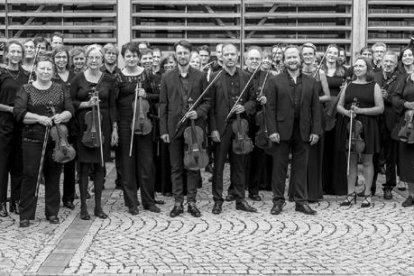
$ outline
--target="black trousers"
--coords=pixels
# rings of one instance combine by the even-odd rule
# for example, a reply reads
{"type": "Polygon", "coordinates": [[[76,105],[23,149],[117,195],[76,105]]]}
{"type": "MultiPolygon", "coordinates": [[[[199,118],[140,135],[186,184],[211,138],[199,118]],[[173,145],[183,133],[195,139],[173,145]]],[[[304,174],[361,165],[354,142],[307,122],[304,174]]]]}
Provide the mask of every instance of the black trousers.
{"type": "Polygon", "coordinates": [[[95,210],[101,210],[101,200],[104,181],[105,174],[106,170],[105,167],[106,166],[102,167],[101,163],[90,163],[78,162],[79,170],[79,183],[81,206],[81,211],[86,211],[87,209],[86,201],[88,192],[89,176],[90,171],[93,170],[95,174],[94,181],[93,179],[94,184],[95,202],[95,210]]]}
{"type": "Polygon", "coordinates": [[[185,187],[185,182],[187,187],[187,202],[196,202],[197,188],[200,178],[200,171],[187,170],[184,168],[184,164],[183,160],[184,156],[184,140],[183,135],[170,141],[169,147],[171,170],[171,177],[173,192],[174,197],[177,204],[182,204],[184,201],[185,187]],[[186,183],[184,180],[186,177],[186,183]]]}
{"type": "Polygon", "coordinates": [[[132,154],[131,158],[129,155],[130,147],[130,138],[131,132],[130,127],[124,128],[120,128],[120,151],[122,180],[126,205],[130,208],[136,208],[138,205],[137,191],[141,187],[141,194],[142,202],[144,207],[156,204],[155,203],[154,195],[155,177],[155,171],[152,134],[144,135],[135,135],[132,154]]]}
{"type": "Polygon", "coordinates": [[[120,146],[116,146],[115,149],[115,161],[116,175],[115,185],[118,187],[122,187],[122,175],[121,162],[121,158],[122,154],[121,151],[120,146]]]}
{"type": "MultiPolygon", "coordinates": [[[[28,219],[32,220],[35,218],[37,199],[35,196],[38,174],[41,157],[43,142],[36,142],[25,139],[24,138],[22,143],[23,155],[23,177],[21,189],[20,204],[19,208],[20,212],[20,219],[28,219]]],[[[49,143],[46,149],[43,166],[43,171],[45,182],[45,215],[46,217],[58,215],[60,200],[59,184],[61,172],[61,164],[57,163],[52,159],[53,147],[53,143],[49,143]]]]}
{"type": "Polygon", "coordinates": [[[227,156],[229,156],[230,166],[230,180],[232,188],[232,194],[236,197],[236,201],[244,200],[245,196],[245,192],[246,174],[245,172],[246,168],[247,155],[239,155],[234,153],[232,149],[233,133],[231,124],[228,124],[221,138],[221,143],[215,143],[214,158],[215,156],[214,163],[213,174],[212,189],[213,199],[218,202],[223,201],[223,172],[227,156]]]}
{"type": "Polygon", "coordinates": [[[285,201],[284,195],[285,191],[288,165],[289,153],[292,152],[292,159],[290,179],[290,185],[293,185],[293,198],[296,203],[307,203],[307,178],[308,156],[310,145],[302,140],[299,128],[299,123],[295,122],[291,139],[288,141],[282,141],[278,144],[274,144],[273,153],[272,189],[273,193],[273,203],[284,203],[285,201]]]}
{"type": "MultiPolygon", "coordinates": [[[[63,171],[64,178],[63,183],[63,189],[62,202],[73,202],[74,200],[75,194],[76,172],[76,156],[75,159],[71,161],[64,164],[63,171]]],[[[73,139],[68,139],[71,144],[75,143],[76,139],[72,138],[73,139]]]]}
{"type": "Polygon", "coordinates": [[[23,173],[22,164],[23,160],[22,159],[21,128],[17,126],[12,114],[0,112],[0,184],[0,203],[3,203],[7,201],[8,180],[9,172],[11,177],[11,201],[18,201],[20,198],[21,188],[21,184],[23,173]]]}
{"type": "Polygon", "coordinates": [[[250,162],[248,183],[248,187],[249,195],[257,195],[260,188],[265,188],[271,185],[272,158],[272,157],[267,154],[264,150],[255,146],[253,151],[250,155],[250,162]]]}

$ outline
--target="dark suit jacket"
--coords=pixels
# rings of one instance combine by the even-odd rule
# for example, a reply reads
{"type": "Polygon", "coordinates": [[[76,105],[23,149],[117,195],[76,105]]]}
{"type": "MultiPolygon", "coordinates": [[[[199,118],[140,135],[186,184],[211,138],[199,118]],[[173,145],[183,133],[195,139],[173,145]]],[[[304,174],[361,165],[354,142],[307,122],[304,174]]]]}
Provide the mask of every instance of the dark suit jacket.
{"type": "MultiPolygon", "coordinates": [[[[285,71],[275,77],[268,80],[265,87],[265,94],[267,98],[267,110],[266,115],[268,123],[268,129],[269,135],[275,133],[279,133],[281,141],[286,141],[290,139],[293,133],[294,115],[294,98],[292,88],[289,83],[288,72],[285,71]]],[[[309,141],[310,134],[322,135],[321,121],[321,111],[317,86],[315,81],[312,77],[302,74],[302,88],[299,121],[299,125],[301,137],[305,142],[309,141]]]]}
{"type": "MultiPolygon", "coordinates": [[[[233,101],[226,88],[226,82],[224,76],[228,72],[224,71],[210,89],[211,107],[209,116],[210,122],[210,131],[218,130],[221,135],[225,131],[226,124],[225,120],[233,105],[233,101]]],[[[256,103],[255,98],[256,98],[255,94],[252,81],[249,86],[245,92],[242,98],[242,103],[246,109],[246,113],[250,114],[254,114],[255,110],[256,103]]],[[[238,73],[240,77],[240,93],[247,83],[250,77],[250,74],[238,68],[237,69],[238,73]]],[[[217,73],[211,76],[213,80],[217,73]]]]}
{"type": "MultiPolygon", "coordinates": [[[[159,105],[160,111],[160,135],[166,134],[170,134],[170,139],[174,136],[176,129],[178,123],[187,110],[187,103],[184,102],[183,97],[183,92],[181,82],[179,78],[180,72],[178,68],[169,71],[162,75],[159,105]]],[[[190,96],[195,102],[207,85],[206,74],[190,67],[188,73],[190,85],[190,96]]],[[[196,124],[204,129],[209,108],[210,108],[210,102],[207,93],[200,103],[195,109],[198,115],[198,119],[196,120],[196,124]]]]}

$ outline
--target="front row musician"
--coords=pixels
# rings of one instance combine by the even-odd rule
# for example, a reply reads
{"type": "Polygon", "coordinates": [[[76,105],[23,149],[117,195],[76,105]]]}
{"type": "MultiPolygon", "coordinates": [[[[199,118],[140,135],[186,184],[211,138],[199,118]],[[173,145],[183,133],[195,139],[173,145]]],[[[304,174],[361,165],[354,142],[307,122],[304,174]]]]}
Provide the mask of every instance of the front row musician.
{"type": "MultiPolygon", "coordinates": [[[[214,204],[212,214],[219,214],[222,212],[223,196],[223,173],[225,162],[229,154],[231,177],[230,181],[233,188],[233,192],[236,202],[236,209],[248,212],[256,212],[257,210],[249,205],[245,199],[245,171],[247,156],[248,152],[240,154],[234,153],[232,149],[233,140],[237,138],[237,134],[233,134],[233,127],[236,115],[245,117],[247,113],[254,114],[256,106],[256,96],[254,92],[252,82],[248,83],[251,75],[236,67],[239,55],[238,50],[234,44],[227,44],[222,47],[223,72],[217,82],[212,85],[211,92],[211,102],[212,104],[209,116],[210,121],[211,137],[215,145],[214,154],[213,182],[212,189],[214,204]],[[240,102],[235,105],[235,101],[240,95],[242,90],[245,90],[240,102]],[[230,111],[234,112],[227,121],[226,119],[230,111]]],[[[247,136],[248,128],[243,133],[247,136]]],[[[211,77],[214,78],[215,74],[211,77]]]]}
{"type": "Polygon", "coordinates": [[[105,174],[105,162],[110,161],[110,148],[111,144],[115,145],[118,141],[115,99],[116,93],[112,77],[100,71],[103,61],[103,53],[101,47],[97,45],[90,45],[86,51],[87,67],[86,71],[78,74],[73,81],[70,90],[76,113],[76,117],[78,125],[77,142],[77,148],[80,195],[81,199],[81,207],[80,218],[84,220],[91,220],[90,216],[88,212],[86,202],[88,190],[88,176],[91,169],[96,172],[96,176],[94,180],[95,206],[94,212],[95,216],[103,219],[107,218],[107,214],[103,212],[101,204],[101,198],[105,174]]]}
{"type": "Polygon", "coordinates": [[[67,123],[71,118],[74,111],[71,99],[68,92],[63,89],[61,85],[51,81],[54,73],[53,61],[47,57],[40,57],[37,61],[35,69],[36,79],[32,84],[24,85],[19,92],[15,101],[14,114],[18,122],[22,121],[25,125],[23,131],[23,178],[21,191],[20,212],[20,227],[27,227],[31,224],[29,221],[35,218],[37,199],[37,195],[40,176],[43,170],[45,182],[45,214],[50,223],[55,224],[59,223],[58,213],[60,202],[59,182],[61,171],[61,165],[55,161],[53,155],[54,143],[49,137],[47,130],[54,124],[67,123]],[[48,108],[50,104],[56,110],[56,114],[52,117],[48,108]],[[44,169],[38,169],[40,165],[44,169]]]}
{"type": "MultiPolygon", "coordinates": [[[[183,161],[184,155],[184,141],[183,134],[184,128],[177,129],[178,123],[184,114],[189,98],[193,99],[197,99],[207,86],[207,81],[204,73],[190,67],[189,64],[192,46],[189,42],[183,40],[178,42],[174,46],[175,55],[178,67],[163,74],[161,81],[160,102],[160,129],[161,139],[169,145],[171,168],[171,176],[175,201],[174,207],[170,213],[170,217],[175,217],[183,213],[184,191],[184,177],[187,177],[187,193],[188,211],[192,216],[198,217],[202,216],[196,205],[197,186],[199,179],[199,171],[185,170],[183,161]]],[[[187,114],[188,121],[194,118],[196,125],[205,129],[206,119],[210,104],[206,96],[195,109],[187,114]]]]}
{"type": "Polygon", "coordinates": [[[282,212],[285,201],[284,195],[286,178],[289,158],[289,153],[292,152],[291,178],[290,185],[293,185],[293,198],[296,204],[295,210],[303,213],[312,215],[317,213],[308,205],[307,188],[307,172],[309,147],[316,144],[322,132],[321,125],[321,112],[317,87],[315,80],[311,77],[301,73],[300,64],[301,64],[300,51],[297,46],[291,45],[286,47],[283,58],[285,70],[274,78],[269,80],[265,88],[267,100],[267,115],[269,131],[269,139],[274,143],[273,148],[273,167],[272,176],[273,206],[271,210],[271,214],[276,215],[282,212]]]}
{"type": "Polygon", "coordinates": [[[153,157],[153,135],[154,127],[149,116],[150,106],[158,96],[152,93],[149,79],[143,68],[138,66],[140,56],[140,52],[136,43],[131,42],[122,46],[121,54],[125,62],[125,66],[117,76],[119,95],[117,99],[117,108],[119,116],[119,140],[120,144],[122,181],[124,189],[124,197],[130,214],[135,215],[139,214],[137,192],[140,187],[141,191],[141,196],[144,209],[154,212],[159,213],[160,209],[155,204],[154,193],[155,179],[155,167],[153,157]]]}
{"type": "Polygon", "coordinates": [[[348,155],[348,194],[340,206],[349,206],[356,203],[356,197],[355,185],[358,173],[357,167],[358,163],[358,154],[361,154],[365,181],[365,190],[364,199],[361,205],[363,209],[371,206],[371,187],[374,173],[373,160],[373,155],[380,152],[380,143],[379,130],[377,120],[377,116],[383,112],[384,108],[382,94],[379,85],[375,83],[371,64],[363,57],[358,57],[354,64],[354,79],[346,88],[340,97],[337,108],[338,113],[343,114],[339,118],[337,124],[337,136],[336,147],[345,153],[345,148],[348,155]],[[357,120],[363,129],[359,131],[365,145],[364,149],[358,150],[358,133],[357,128],[353,128],[351,122],[357,127],[357,120]],[[354,136],[353,141],[349,141],[351,136],[354,136]],[[352,117],[352,120],[348,119],[352,117]]]}

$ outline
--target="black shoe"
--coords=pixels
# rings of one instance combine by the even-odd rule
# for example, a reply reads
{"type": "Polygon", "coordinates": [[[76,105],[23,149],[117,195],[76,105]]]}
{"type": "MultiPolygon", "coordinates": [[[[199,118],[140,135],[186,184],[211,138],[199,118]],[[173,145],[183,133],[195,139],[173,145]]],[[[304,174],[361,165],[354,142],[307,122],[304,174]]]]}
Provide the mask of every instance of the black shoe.
{"type": "Polygon", "coordinates": [[[73,210],[75,209],[75,205],[71,202],[69,201],[65,201],[67,202],[63,202],[63,206],[69,209],[73,210]]]}
{"type": "Polygon", "coordinates": [[[163,205],[166,203],[162,200],[155,200],[154,202],[156,203],[154,204],[163,205]]]}
{"type": "Polygon", "coordinates": [[[128,212],[132,215],[134,215],[134,216],[139,214],[139,212],[138,208],[134,207],[131,208],[130,207],[128,212]]]}
{"type": "Polygon", "coordinates": [[[0,203],[0,217],[7,217],[8,215],[7,209],[6,207],[6,203],[0,203]]]}
{"type": "Polygon", "coordinates": [[[16,201],[12,200],[9,205],[9,212],[11,213],[20,214],[19,209],[19,201],[16,201]]]}
{"type": "Polygon", "coordinates": [[[115,188],[117,190],[123,190],[122,186],[120,185],[116,185],[115,188]]]}
{"type": "Polygon", "coordinates": [[[213,168],[211,164],[208,164],[205,169],[205,171],[209,173],[213,173],[213,168]]]}
{"type": "Polygon", "coordinates": [[[87,210],[83,210],[81,209],[80,215],[80,219],[85,220],[91,220],[91,218],[87,210]]]}
{"type": "Polygon", "coordinates": [[[254,201],[261,201],[262,199],[260,195],[256,194],[252,195],[249,195],[249,198],[254,201]]]}
{"type": "Polygon", "coordinates": [[[225,199],[227,201],[232,201],[236,200],[236,197],[234,195],[230,194],[228,194],[225,199]]]}
{"type": "Polygon", "coordinates": [[[162,194],[166,197],[172,197],[172,193],[167,192],[167,193],[162,194]]]}
{"type": "Polygon", "coordinates": [[[218,201],[216,203],[215,201],[212,211],[212,213],[218,215],[216,214],[220,214],[222,211],[222,205],[223,203],[218,201]]]}
{"type": "Polygon", "coordinates": [[[340,203],[340,206],[351,206],[352,204],[352,202],[353,200],[355,205],[357,200],[357,196],[356,192],[354,192],[352,193],[347,195],[344,201],[340,203]]]}
{"type": "Polygon", "coordinates": [[[86,194],[86,199],[90,199],[91,197],[91,195],[88,190],[86,194]]]}
{"type": "Polygon", "coordinates": [[[170,217],[176,217],[183,213],[183,206],[181,205],[174,205],[174,207],[171,211],[170,213],[170,217]]]}
{"type": "Polygon", "coordinates": [[[105,213],[104,213],[102,209],[95,209],[94,211],[94,215],[99,218],[104,219],[108,218],[108,215],[105,213]]]}
{"type": "Polygon", "coordinates": [[[402,203],[402,207],[410,207],[414,205],[414,200],[412,196],[408,196],[406,200],[402,203]]]}
{"type": "Polygon", "coordinates": [[[201,213],[195,204],[196,203],[189,203],[188,205],[188,209],[187,211],[194,217],[201,217],[201,213]]]}
{"type": "Polygon", "coordinates": [[[27,219],[21,219],[19,224],[19,228],[20,227],[24,228],[29,227],[30,223],[31,222],[27,219]]]}
{"type": "Polygon", "coordinates": [[[370,207],[372,203],[371,202],[371,196],[366,196],[365,195],[364,200],[361,204],[361,208],[366,208],[370,207]]]}
{"type": "Polygon", "coordinates": [[[74,199],[79,199],[79,197],[77,193],[74,194],[74,199]]]}
{"type": "Polygon", "coordinates": [[[308,204],[296,204],[295,211],[301,212],[305,214],[311,215],[315,215],[317,212],[311,208],[308,204]]]}
{"type": "Polygon", "coordinates": [[[276,202],[278,203],[273,203],[273,206],[270,213],[273,215],[277,215],[281,213],[282,212],[284,203],[276,202]]]}
{"type": "Polygon", "coordinates": [[[51,223],[49,224],[59,224],[60,221],[58,217],[56,216],[50,216],[48,218],[47,216],[47,220],[51,223]]]}
{"type": "Polygon", "coordinates": [[[383,189],[384,193],[384,199],[387,200],[391,200],[393,199],[392,188],[385,188],[383,189]]]}
{"type": "Polygon", "coordinates": [[[212,176],[207,179],[209,180],[207,181],[212,182],[213,178],[212,176]]]}
{"type": "Polygon", "coordinates": [[[257,212],[257,209],[251,206],[244,200],[242,201],[237,201],[236,204],[236,210],[239,210],[247,212],[257,212]]]}
{"type": "Polygon", "coordinates": [[[160,208],[159,208],[155,205],[150,205],[148,206],[144,206],[144,209],[154,213],[159,213],[161,212],[160,208]]]}

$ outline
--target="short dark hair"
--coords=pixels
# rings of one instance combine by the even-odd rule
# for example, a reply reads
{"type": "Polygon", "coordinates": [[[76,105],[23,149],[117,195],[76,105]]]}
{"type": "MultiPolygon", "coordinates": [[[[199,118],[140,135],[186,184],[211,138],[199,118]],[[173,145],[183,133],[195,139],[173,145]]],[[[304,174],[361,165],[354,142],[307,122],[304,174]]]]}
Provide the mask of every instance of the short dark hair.
{"type": "Polygon", "coordinates": [[[211,54],[211,50],[210,50],[208,45],[203,45],[197,48],[197,50],[198,52],[203,51],[209,52],[208,53],[210,56],[211,54]]]}
{"type": "Polygon", "coordinates": [[[49,44],[47,40],[42,36],[38,36],[36,37],[35,37],[33,41],[34,41],[35,46],[36,46],[40,43],[45,43],[47,49],[49,46],[49,44]]]}
{"type": "Polygon", "coordinates": [[[181,40],[177,42],[174,45],[174,51],[176,51],[178,46],[181,46],[187,49],[191,52],[192,50],[192,44],[189,42],[185,40],[181,40]]]}
{"type": "Polygon", "coordinates": [[[54,36],[55,38],[55,36],[61,38],[63,43],[64,38],[63,34],[60,32],[55,32],[51,35],[51,39],[52,41],[54,36]]]}
{"type": "Polygon", "coordinates": [[[38,65],[38,63],[43,62],[49,62],[51,63],[53,68],[54,68],[54,63],[52,59],[49,55],[47,55],[41,54],[43,55],[39,55],[35,62],[35,65],[38,65]]]}
{"type": "Polygon", "coordinates": [[[70,58],[71,60],[70,54],[66,47],[60,46],[62,47],[58,47],[53,50],[51,56],[54,64],[55,57],[58,53],[65,52],[67,56],[68,61],[67,64],[66,69],[69,69],[69,64],[70,58]]]}
{"type": "Polygon", "coordinates": [[[140,57],[145,56],[143,55],[151,54],[151,55],[153,54],[153,50],[149,48],[144,48],[146,49],[142,49],[140,52],[140,57]]]}
{"type": "Polygon", "coordinates": [[[131,51],[133,53],[137,53],[138,57],[140,57],[140,53],[138,45],[139,45],[138,43],[134,42],[129,42],[125,44],[124,44],[121,49],[121,55],[124,57],[127,50],[131,51]]]}
{"type": "Polygon", "coordinates": [[[300,58],[302,59],[301,56],[301,52],[300,48],[296,45],[292,44],[288,44],[290,45],[287,45],[283,51],[283,62],[285,59],[285,54],[288,49],[296,49],[298,52],[300,58]]]}

